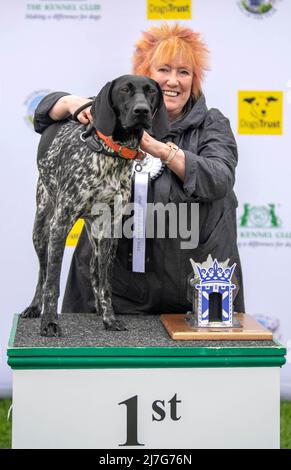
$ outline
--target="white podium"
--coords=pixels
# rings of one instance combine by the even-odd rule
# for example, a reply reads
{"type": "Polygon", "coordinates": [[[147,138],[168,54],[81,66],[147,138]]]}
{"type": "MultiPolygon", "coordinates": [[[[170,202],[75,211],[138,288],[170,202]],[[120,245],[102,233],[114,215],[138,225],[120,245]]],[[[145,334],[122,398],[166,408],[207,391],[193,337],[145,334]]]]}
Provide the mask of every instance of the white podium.
{"type": "Polygon", "coordinates": [[[211,448],[280,448],[280,368],[285,362],[286,349],[274,341],[204,342],[170,340],[157,316],[127,317],[128,332],[104,332],[94,315],[79,315],[80,322],[72,315],[62,315],[64,337],[59,339],[42,338],[38,336],[39,319],[24,320],[15,315],[8,352],[8,362],[13,370],[13,448],[120,449],[184,449],[211,448]],[[74,345],[79,329],[86,332],[87,346],[74,345]],[[88,339],[88,323],[95,335],[88,339]],[[26,329],[30,333],[25,337],[26,329]]]}

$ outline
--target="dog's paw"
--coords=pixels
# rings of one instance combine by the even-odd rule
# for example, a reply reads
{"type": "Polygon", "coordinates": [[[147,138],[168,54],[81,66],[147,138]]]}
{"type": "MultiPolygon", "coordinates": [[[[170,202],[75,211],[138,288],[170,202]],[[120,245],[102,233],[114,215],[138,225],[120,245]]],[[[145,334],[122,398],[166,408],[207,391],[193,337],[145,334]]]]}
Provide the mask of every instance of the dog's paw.
{"type": "Polygon", "coordinates": [[[58,337],[62,336],[61,329],[57,322],[53,322],[53,321],[46,322],[42,321],[41,326],[41,332],[40,330],[41,336],[50,337],[58,337]]]}
{"type": "Polygon", "coordinates": [[[115,331],[127,331],[127,329],[123,321],[115,319],[111,319],[111,320],[104,321],[104,326],[106,330],[115,331]]]}
{"type": "Polygon", "coordinates": [[[26,308],[20,315],[21,318],[36,318],[40,317],[41,313],[41,311],[39,307],[37,306],[30,306],[26,308]]]}

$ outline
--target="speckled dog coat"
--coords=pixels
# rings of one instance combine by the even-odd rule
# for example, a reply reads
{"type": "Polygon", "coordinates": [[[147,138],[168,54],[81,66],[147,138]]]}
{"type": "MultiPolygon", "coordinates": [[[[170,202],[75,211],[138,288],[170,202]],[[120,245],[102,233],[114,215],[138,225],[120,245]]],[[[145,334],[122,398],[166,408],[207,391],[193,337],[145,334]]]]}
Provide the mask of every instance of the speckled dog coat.
{"type": "MultiPolygon", "coordinates": [[[[105,85],[92,104],[93,125],[90,129],[91,137],[97,145],[97,152],[82,137],[86,128],[82,125],[73,121],[60,122],[51,126],[43,133],[38,150],[38,160],[39,178],[37,188],[37,208],[33,232],[33,241],[39,260],[39,276],[35,294],[30,306],[23,311],[22,317],[39,317],[42,312],[41,327],[41,334],[45,336],[59,336],[61,333],[57,318],[57,306],[62,259],[67,235],[78,218],[84,218],[93,251],[90,266],[90,273],[96,304],[96,309],[102,316],[105,328],[115,330],[125,329],[123,323],[115,318],[111,298],[111,273],[117,246],[117,238],[106,238],[103,230],[93,236],[92,228],[96,215],[92,209],[98,203],[107,203],[113,210],[113,204],[116,197],[121,198],[123,206],[129,201],[131,188],[132,160],[110,155],[109,149],[96,137],[96,129],[125,147],[138,149],[143,129],[147,129],[157,137],[167,125],[166,116],[161,89],[156,82],[146,77],[125,75],[105,85]]],[[[115,233],[113,225],[121,221],[122,209],[117,220],[111,220],[111,234],[115,233]]]]}

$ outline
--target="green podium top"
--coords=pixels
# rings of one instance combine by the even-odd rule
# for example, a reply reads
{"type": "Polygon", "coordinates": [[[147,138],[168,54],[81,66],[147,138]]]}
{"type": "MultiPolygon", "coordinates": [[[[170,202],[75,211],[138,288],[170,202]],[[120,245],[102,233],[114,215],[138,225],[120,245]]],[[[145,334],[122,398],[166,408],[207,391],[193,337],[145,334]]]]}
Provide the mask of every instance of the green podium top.
{"type": "Polygon", "coordinates": [[[48,338],[40,336],[40,319],[23,319],[15,314],[8,349],[8,363],[12,369],[71,369],[94,368],[164,368],[227,367],[279,367],[285,364],[286,349],[276,341],[174,341],[169,337],[160,320],[158,315],[121,315],[128,329],[120,332],[104,330],[101,318],[94,314],[61,314],[59,319],[62,330],[62,338],[48,338]]]}

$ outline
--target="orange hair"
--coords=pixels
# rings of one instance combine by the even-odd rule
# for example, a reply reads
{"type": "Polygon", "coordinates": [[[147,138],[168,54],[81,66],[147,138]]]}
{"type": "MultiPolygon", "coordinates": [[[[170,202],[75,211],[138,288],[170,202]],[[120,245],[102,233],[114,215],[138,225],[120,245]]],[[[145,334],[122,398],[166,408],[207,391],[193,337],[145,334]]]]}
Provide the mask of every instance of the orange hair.
{"type": "Polygon", "coordinates": [[[160,26],[153,26],[147,31],[142,33],[141,39],[135,44],[136,48],[133,55],[133,74],[151,76],[151,67],[155,64],[161,65],[169,62],[178,55],[187,65],[191,65],[193,70],[193,74],[192,95],[197,99],[202,91],[202,81],[204,77],[204,71],[209,70],[208,61],[208,49],[205,43],[202,41],[199,33],[193,31],[189,28],[184,27],[178,23],[171,25],[164,21],[160,26]]]}

